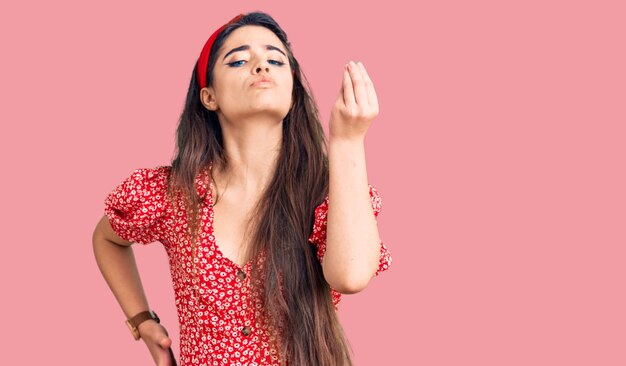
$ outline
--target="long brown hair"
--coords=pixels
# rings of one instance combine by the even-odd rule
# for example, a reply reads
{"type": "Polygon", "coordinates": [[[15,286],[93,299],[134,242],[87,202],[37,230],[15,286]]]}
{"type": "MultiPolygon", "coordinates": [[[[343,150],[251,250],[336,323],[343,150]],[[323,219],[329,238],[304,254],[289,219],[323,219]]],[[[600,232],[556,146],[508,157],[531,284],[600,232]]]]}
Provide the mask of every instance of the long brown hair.
{"type": "MultiPolygon", "coordinates": [[[[327,144],[310,87],[294,56],[286,34],[270,15],[262,12],[251,12],[226,27],[217,37],[210,52],[206,79],[208,87],[213,85],[213,72],[216,55],[231,32],[242,26],[251,25],[262,26],[272,31],[281,41],[287,52],[293,75],[292,105],[282,123],[282,143],[273,176],[267,188],[263,193],[252,217],[261,217],[253,225],[251,245],[247,248],[245,258],[256,258],[263,252],[263,266],[253,259],[250,273],[252,289],[263,302],[263,317],[271,329],[277,330],[279,354],[284,365],[352,365],[350,345],[339,322],[332,300],[329,284],[325,280],[321,265],[316,255],[316,248],[308,241],[313,225],[315,207],[320,204],[328,193],[328,169],[327,144]]],[[[197,62],[192,75],[185,104],[177,130],[177,153],[171,164],[170,194],[176,186],[184,193],[194,258],[201,210],[207,196],[200,197],[195,186],[195,178],[211,164],[227,167],[229,163],[223,147],[222,132],[217,114],[202,105],[196,77],[197,62]]],[[[213,181],[212,175],[206,179],[213,181]]]]}

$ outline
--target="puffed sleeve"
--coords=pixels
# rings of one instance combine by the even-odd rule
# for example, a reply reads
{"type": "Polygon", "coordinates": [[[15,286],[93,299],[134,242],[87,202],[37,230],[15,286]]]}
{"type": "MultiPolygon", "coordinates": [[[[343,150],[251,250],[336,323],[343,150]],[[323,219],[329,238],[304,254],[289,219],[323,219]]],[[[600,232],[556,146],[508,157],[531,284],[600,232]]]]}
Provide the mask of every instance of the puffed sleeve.
{"type": "Polygon", "coordinates": [[[168,166],[159,166],[155,168],[140,168],[135,170],[112,191],[106,196],[104,211],[113,229],[121,238],[135,243],[146,244],[162,240],[165,229],[165,225],[167,210],[166,198],[168,166]]]}
{"type": "MultiPolygon", "coordinates": [[[[326,249],[327,216],[328,210],[329,196],[327,195],[323,202],[316,207],[315,212],[315,218],[312,232],[308,240],[313,244],[317,246],[317,255],[321,263],[326,249]]],[[[377,276],[382,272],[388,269],[392,262],[392,258],[388,249],[385,244],[381,241],[380,257],[378,269],[375,274],[377,276]]],[[[370,184],[368,184],[372,207],[376,219],[381,211],[381,197],[375,188],[370,184]]]]}

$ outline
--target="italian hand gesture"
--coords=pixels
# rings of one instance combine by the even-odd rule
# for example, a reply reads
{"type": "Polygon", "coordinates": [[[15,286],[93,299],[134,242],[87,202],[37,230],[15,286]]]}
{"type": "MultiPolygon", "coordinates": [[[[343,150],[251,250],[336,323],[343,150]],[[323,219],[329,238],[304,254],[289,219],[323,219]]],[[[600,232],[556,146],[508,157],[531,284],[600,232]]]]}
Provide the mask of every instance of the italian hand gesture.
{"type": "Polygon", "coordinates": [[[361,62],[355,63],[351,62],[344,67],[342,87],[339,94],[332,108],[330,121],[329,123],[330,139],[335,138],[349,140],[362,140],[372,122],[379,112],[377,97],[373,84],[364,66],[361,62]]]}

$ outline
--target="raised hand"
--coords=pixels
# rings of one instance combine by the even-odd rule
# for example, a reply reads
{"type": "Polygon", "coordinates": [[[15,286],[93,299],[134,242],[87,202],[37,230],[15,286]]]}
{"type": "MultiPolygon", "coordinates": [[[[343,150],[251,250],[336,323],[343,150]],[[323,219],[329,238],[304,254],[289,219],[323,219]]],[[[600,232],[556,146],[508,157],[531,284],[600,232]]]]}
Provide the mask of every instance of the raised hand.
{"type": "Polygon", "coordinates": [[[377,97],[373,84],[364,66],[361,62],[355,63],[351,61],[344,67],[342,86],[338,97],[332,108],[329,126],[330,139],[362,140],[372,122],[379,112],[377,97]]]}

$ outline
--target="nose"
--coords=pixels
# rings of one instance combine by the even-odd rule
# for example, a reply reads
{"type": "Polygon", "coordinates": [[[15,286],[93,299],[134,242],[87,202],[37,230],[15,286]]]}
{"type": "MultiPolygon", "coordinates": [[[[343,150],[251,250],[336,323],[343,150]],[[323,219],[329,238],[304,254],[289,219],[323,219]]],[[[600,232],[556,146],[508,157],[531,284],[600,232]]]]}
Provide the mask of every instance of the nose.
{"type": "Polygon", "coordinates": [[[262,65],[260,65],[256,67],[255,71],[257,74],[261,72],[261,70],[265,69],[266,72],[269,73],[269,67],[265,65],[266,66],[262,65]]]}
{"type": "Polygon", "coordinates": [[[255,73],[255,74],[259,74],[263,70],[267,73],[269,73],[270,70],[268,61],[262,57],[258,57],[256,62],[257,64],[255,68],[254,67],[255,73]]]}

